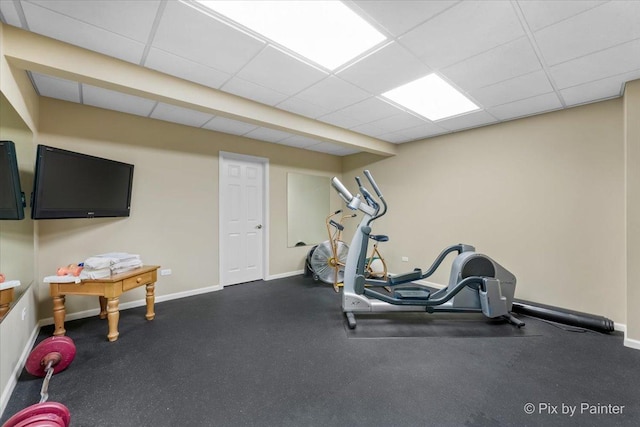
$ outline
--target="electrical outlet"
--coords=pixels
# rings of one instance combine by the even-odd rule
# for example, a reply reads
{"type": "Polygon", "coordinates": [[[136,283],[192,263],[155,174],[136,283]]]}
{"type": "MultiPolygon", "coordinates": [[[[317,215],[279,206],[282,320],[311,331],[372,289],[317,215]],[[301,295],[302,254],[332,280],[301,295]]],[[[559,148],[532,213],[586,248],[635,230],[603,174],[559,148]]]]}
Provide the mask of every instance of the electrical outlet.
{"type": "Polygon", "coordinates": [[[160,275],[163,276],[167,276],[172,274],[172,270],[170,269],[161,269],[160,271],[160,275]]]}
{"type": "Polygon", "coordinates": [[[406,256],[404,256],[400,259],[402,259],[402,262],[408,262],[409,260],[410,259],[406,256]]]}

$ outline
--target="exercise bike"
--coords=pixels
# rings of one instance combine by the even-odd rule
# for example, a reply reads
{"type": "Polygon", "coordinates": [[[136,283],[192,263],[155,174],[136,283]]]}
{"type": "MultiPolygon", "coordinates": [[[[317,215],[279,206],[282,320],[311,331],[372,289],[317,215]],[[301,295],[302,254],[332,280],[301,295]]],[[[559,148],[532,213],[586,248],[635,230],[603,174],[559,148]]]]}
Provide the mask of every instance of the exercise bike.
{"type": "Polygon", "coordinates": [[[332,185],[351,210],[360,210],[363,215],[351,242],[345,266],[342,306],[350,329],[354,329],[356,325],[355,313],[410,311],[469,313],[482,313],[489,318],[501,318],[518,327],[525,326],[523,322],[513,316],[511,312],[517,278],[502,266],[487,256],[476,252],[474,246],[463,244],[454,245],[443,250],[428,270],[424,274],[419,267],[410,272],[386,277],[382,279],[367,278],[365,270],[369,240],[380,241],[388,240],[387,236],[372,235],[371,223],[386,214],[388,207],[380,189],[369,171],[365,169],[364,174],[376,194],[375,198],[362,183],[360,178],[356,178],[360,193],[353,196],[337,177],[332,178],[332,185]],[[431,276],[449,254],[454,252],[458,253],[452,264],[448,286],[434,292],[428,287],[413,283],[431,276]],[[382,291],[383,287],[389,289],[390,293],[382,291]]]}
{"type": "Polygon", "coordinates": [[[333,284],[334,289],[337,293],[343,281],[344,269],[348,251],[348,246],[341,238],[344,228],[343,221],[348,218],[356,217],[356,214],[341,215],[339,222],[332,219],[343,212],[339,210],[326,217],[325,221],[328,235],[328,240],[321,243],[313,247],[308,253],[305,268],[305,273],[307,276],[311,275],[315,281],[319,280],[325,283],[333,284]]]}

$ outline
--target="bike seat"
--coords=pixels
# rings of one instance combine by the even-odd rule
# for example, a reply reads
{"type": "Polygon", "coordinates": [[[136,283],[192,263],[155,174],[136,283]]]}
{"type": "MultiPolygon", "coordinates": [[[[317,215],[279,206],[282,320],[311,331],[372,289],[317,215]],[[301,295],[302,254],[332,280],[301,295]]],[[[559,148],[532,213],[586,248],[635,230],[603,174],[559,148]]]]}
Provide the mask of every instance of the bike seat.
{"type": "Polygon", "coordinates": [[[342,224],[338,223],[335,221],[334,220],[330,220],[329,223],[331,225],[340,231],[342,231],[344,230],[344,226],[342,224]]]}
{"type": "Polygon", "coordinates": [[[369,238],[375,241],[380,242],[386,242],[389,240],[388,236],[384,235],[369,235],[369,238]]]}

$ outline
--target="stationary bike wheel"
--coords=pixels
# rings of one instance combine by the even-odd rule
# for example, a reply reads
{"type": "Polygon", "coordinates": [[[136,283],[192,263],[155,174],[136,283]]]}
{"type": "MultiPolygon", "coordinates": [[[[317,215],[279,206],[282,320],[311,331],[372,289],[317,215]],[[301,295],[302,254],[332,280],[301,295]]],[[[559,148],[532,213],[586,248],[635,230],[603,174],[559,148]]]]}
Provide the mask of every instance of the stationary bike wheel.
{"type": "Polygon", "coordinates": [[[348,245],[341,241],[336,242],[336,247],[337,257],[334,257],[331,246],[330,241],[325,241],[316,247],[311,257],[310,263],[314,273],[323,283],[334,284],[335,273],[336,267],[338,270],[338,282],[342,282],[344,278],[344,265],[346,262],[348,251],[348,245]]]}

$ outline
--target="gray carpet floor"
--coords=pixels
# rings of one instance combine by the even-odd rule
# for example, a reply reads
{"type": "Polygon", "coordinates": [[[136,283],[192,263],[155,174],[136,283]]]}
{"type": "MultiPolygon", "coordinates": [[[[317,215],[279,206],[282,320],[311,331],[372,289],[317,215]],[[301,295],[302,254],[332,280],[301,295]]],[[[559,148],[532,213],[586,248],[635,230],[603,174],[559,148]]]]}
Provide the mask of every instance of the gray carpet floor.
{"type": "MultiPolygon", "coordinates": [[[[77,346],[77,356],[68,369],[52,377],[49,400],[64,403],[72,413],[71,425],[87,427],[144,426],[575,426],[640,426],[640,351],[624,348],[621,334],[603,334],[554,325],[527,317],[525,329],[520,331],[508,324],[475,317],[421,314],[359,316],[356,332],[348,330],[340,308],[340,297],[331,287],[299,276],[267,282],[254,282],[228,287],[222,291],[156,304],[156,319],[146,322],[143,307],[121,311],[118,342],[106,342],[107,323],[97,317],[67,322],[64,327],[77,346]]],[[[42,380],[23,372],[1,420],[38,401],[42,380]]],[[[42,328],[37,342],[51,335],[53,326],[42,328]]]]}

